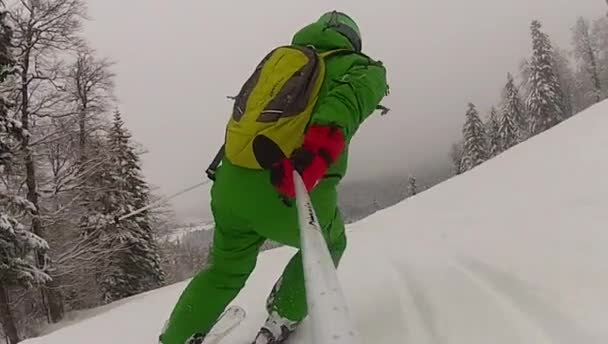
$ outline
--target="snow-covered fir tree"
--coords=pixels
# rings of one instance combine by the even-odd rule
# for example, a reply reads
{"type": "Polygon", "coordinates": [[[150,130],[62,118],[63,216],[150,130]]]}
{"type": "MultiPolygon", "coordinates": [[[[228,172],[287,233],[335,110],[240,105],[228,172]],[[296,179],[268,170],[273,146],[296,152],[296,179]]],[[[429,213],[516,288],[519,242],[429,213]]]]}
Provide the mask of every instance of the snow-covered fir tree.
{"type": "Polygon", "coordinates": [[[417,194],[418,192],[417,181],[415,177],[411,175],[410,175],[408,179],[408,194],[409,196],[413,196],[417,194]]]}
{"type": "Polygon", "coordinates": [[[598,51],[598,66],[599,71],[600,79],[603,89],[602,99],[608,98],[608,16],[604,16],[594,21],[592,28],[593,41],[596,42],[597,47],[598,51]]]}
{"type": "Polygon", "coordinates": [[[502,96],[501,116],[499,120],[498,137],[499,151],[502,152],[512,147],[522,141],[526,136],[526,123],[523,104],[522,104],[517,87],[511,74],[507,74],[507,82],[503,89],[502,96]]]}
{"type": "Polygon", "coordinates": [[[502,96],[503,100],[502,106],[507,107],[516,125],[519,136],[519,140],[522,141],[526,139],[530,136],[529,127],[530,118],[522,99],[519,88],[516,84],[512,73],[507,73],[507,82],[504,87],[502,96]]]}
{"type": "MultiPolygon", "coordinates": [[[[8,117],[8,104],[4,94],[0,94],[0,167],[7,166],[9,161],[12,160],[13,153],[11,149],[12,142],[18,142],[21,135],[26,134],[22,129],[21,123],[8,117]]],[[[0,10],[0,83],[4,83],[12,73],[13,58],[10,49],[10,42],[12,34],[10,28],[5,22],[6,12],[0,10]]]]}
{"type": "Polygon", "coordinates": [[[24,198],[0,193],[0,279],[4,284],[30,287],[36,284],[45,282],[50,278],[47,274],[36,266],[36,251],[48,251],[48,243],[28,230],[18,219],[31,212],[35,209],[32,204],[24,198]]]}
{"type": "MultiPolygon", "coordinates": [[[[14,286],[29,287],[47,282],[51,279],[46,273],[37,267],[36,261],[38,253],[43,253],[48,250],[48,243],[28,230],[21,220],[27,216],[31,216],[35,208],[33,204],[25,199],[11,193],[9,188],[0,185],[0,321],[3,331],[10,343],[16,343],[20,341],[19,334],[12,314],[10,298],[8,287],[14,286]]],[[[0,176],[5,177],[10,173],[18,145],[24,136],[30,135],[23,128],[20,122],[8,116],[8,104],[4,97],[0,94],[0,176]]],[[[13,60],[9,46],[11,35],[11,30],[5,23],[5,12],[0,12],[0,83],[4,83],[11,72],[13,60]]]]}
{"type": "Polygon", "coordinates": [[[500,151],[505,151],[509,149],[519,143],[518,136],[518,132],[516,124],[512,116],[512,114],[507,107],[504,107],[500,119],[498,134],[499,139],[500,151]]]}
{"type": "Polygon", "coordinates": [[[462,166],[463,172],[471,169],[487,160],[488,156],[487,141],[485,129],[474,104],[469,103],[469,108],[466,114],[466,120],[463,129],[464,146],[463,147],[463,162],[462,166]]]}
{"type": "Polygon", "coordinates": [[[20,339],[15,320],[12,315],[11,302],[8,287],[16,286],[29,288],[45,284],[50,281],[50,277],[41,269],[36,264],[37,255],[46,252],[49,248],[47,242],[30,231],[18,220],[26,215],[31,215],[34,206],[24,198],[5,194],[0,191],[0,321],[3,331],[8,338],[10,343],[18,343],[20,339]]]}
{"type": "Polygon", "coordinates": [[[457,142],[452,144],[450,151],[450,157],[452,161],[453,169],[453,174],[458,175],[464,172],[462,167],[463,161],[463,154],[464,146],[463,139],[461,139],[457,142]]]}
{"type": "Polygon", "coordinates": [[[580,17],[572,30],[572,37],[573,51],[579,67],[589,83],[590,87],[589,97],[594,104],[602,100],[603,86],[600,77],[600,69],[598,64],[598,60],[600,51],[598,46],[598,42],[592,34],[590,23],[585,18],[580,17]]]}
{"type": "Polygon", "coordinates": [[[572,63],[568,57],[568,52],[557,47],[553,51],[554,68],[556,77],[562,93],[562,107],[565,119],[573,115],[586,107],[586,106],[580,104],[585,104],[583,83],[577,82],[577,77],[572,67],[572,63]]]}
{"type": "Polygon", "coordinates": [[[530,117],[530,131],[532,135],[538,134],[554,126],[563,120],[564,116],[564,112],[562,107],[563,95],[555,74],[553,56],[553,49],[548,35],[541,31],[541,24],[538,20],[534,20],[531,25],[531,31],[533,51],[529,66],[528,93],[526,103],[530,117]]]}
{"type": "Polygon", "coordinates": [[[378,210],[382,209],[382,208],[379,201],[376,199],[374,199],[372,203],[374,208],[374,210],[378,210]]]}
{"type": "Polygon", "coordinates": [[[149,205],[149,188],[141,173],[140,160],[131,142],[131,135],[125,127],[120,113],[116,112],[108,138],[107,147],[108,153],[107,162],[92,181],[103,191],[94,199],[89,201],[89,206],[97,212],[91,212],[82,226],[89,233],[101,233],[101,238],[114,248],[116,252],[100,270],[98,277],[105,302],[110,302],[159,287],[164,283],[165,275],[162,269],[159,251],[151,226],[152,222],[148,210],[122,221],[117,221],[121,216],[149,205]]]}
{"type": "Polygon", "coordinates": [[[499,119],[498,114],[496,109],[493,105],[490,111],[490,115],[486,124],[486,128],[488,143],[489,157],[493,157],[497,155],[501,152],[500,149],[501,145],[499,139],[499,119]]]}

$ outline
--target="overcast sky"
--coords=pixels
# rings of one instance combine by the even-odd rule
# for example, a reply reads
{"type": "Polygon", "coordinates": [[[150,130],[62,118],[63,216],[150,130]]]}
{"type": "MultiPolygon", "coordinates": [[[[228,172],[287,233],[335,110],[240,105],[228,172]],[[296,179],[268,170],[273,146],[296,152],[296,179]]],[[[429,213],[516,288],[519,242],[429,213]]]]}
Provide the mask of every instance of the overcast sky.
{"type": "MultiPolygon", "coordinates": [[[[144,171],[149,181],[165,193],[171,193],[205,179],[204,171],[221,143],[224,127],[232,105],[225,97],[236,93],[261,57],[276,45],[288,43],[296,30],[318,18],[325,10],[338,9],[351,14],[361,27],[365,53],[386,63],[392,94],[383,102],[393,110],[388,117],[375,116],[366,122],[353,141],[349,174],[349,179],[370,179],[412,171],[439,159],[446,159],[450,144],[459,137],[467,102],[474,102],[484,114],[498,99],[507,72],[517,73],[518,62],[530,53],[529,24],[534,17],[540,19],[551,38],[565,48],[570,42],[570,28],[578,16],[598,17],[608,10],[604,0],[467,0],[454,1],[422,0],[316,0],[296,1],[266,0],[262,1],[138,0],[86,0],[91,20],[86,27],[86,36],[100,55],[116,60],[117,86],[116,91],[125,120],[137,141],[145,146],[149,152],[144,158],[144,171]]],[[[208,187],[181,197],[173,203],[178,214],[194,217],[208,213],[208,187]]]]}

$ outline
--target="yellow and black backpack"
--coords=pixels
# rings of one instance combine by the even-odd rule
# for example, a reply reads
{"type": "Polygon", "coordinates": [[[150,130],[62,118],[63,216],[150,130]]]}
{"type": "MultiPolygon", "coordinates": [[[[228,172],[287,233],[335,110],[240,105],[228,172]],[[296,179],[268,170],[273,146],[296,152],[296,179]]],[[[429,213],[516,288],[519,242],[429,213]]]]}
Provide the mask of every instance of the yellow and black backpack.
{"type": "Polygon", "coordinates": [[[341,49],[320,53],[312,48],[287,45],[276,48],[267,54],[244,84],[234,100],[233,112],[226,126],[225,142],[207,172],[210,178],[214,179],[215,170],[224,156],[233,164],[245,168],[257,170],[265,169],[282,157],[291,155],[302,143],[304,134],[316,105],[326,74],[325,58],[340,52],[353,52],[346,49],[341,49]]]}

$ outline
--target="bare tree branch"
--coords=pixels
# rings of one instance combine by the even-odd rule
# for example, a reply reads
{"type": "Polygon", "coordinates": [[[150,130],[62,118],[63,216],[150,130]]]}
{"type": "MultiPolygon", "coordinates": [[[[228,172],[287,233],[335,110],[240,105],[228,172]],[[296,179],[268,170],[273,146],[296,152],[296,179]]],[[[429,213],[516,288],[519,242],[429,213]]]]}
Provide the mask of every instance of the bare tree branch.
{"type": "MultiPolygon", "coordinates": [[[[14,47],[16,55],[16,67],[19,73],[9,98],[19,105],[19,113],[15,113],[20,119],[24,129],[34,134],[39,127],[38,121],[46,121],[61,108],[66,110],[62,100],[63,96],[58,91],[58,84],[54,81],[59,77],[57,58],[66,51],[80,45],[81,40],[78,36],[85,16],[85,7],[82,0],[21,0],[8,17],[14,30],[14,47]]],[[[25,183],[27,187],[27,198],[36,208],[31,219],[32,231],[40,237],[45,237],[43,218],[45,210],[43,200],[39,196],[39,186],[43,185],[49,178],[38,170],[45,161],[41,160],[31,137],[27,136],[21,139],[21,151],[25,168],[25,183]]],[[[60,297],[56,292],[56,280],[43,288],[44,299],[48,302],[49,317],[52,322],[60,321],[64,313],[60,297]]],[[[38,265],[44,269],[51,268],[47,257],[39,253],[37,257],[38,265]]],[[[54,173],[58,173],[65,168],[65,161],[55,165],[54,173]]],[[[70,111],[61,111],[62,114],[70,111]]],[[[58,180],[56,175],[54,180],[58,180]]]]}

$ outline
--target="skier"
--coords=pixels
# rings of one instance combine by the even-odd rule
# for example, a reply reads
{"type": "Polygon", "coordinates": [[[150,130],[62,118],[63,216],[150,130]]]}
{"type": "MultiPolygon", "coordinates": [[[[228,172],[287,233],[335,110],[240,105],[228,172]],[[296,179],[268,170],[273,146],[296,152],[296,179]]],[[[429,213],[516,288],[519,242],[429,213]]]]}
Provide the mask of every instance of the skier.
{"type": "MultiPolygon", "coordinates": [[[[235,99],[234,112],[228,128],[221,163],[213,177],[215,181],[211,190],[211,207],[216,224],[210,266],[193,278],[182,294],[174,308],[159,339],[162,344],[191,344],[202,343],[204,337],[217,319],[244,286],[255,266],[260,247],[268,239],[293,247],[299,247],[299,231],[297,210],[293,203],[294,194],[293,169],[299,172],[309,192],[334,262],[338,264],[347,245],[344,224],[337,206],[337,186],[346,172],[348,148],[350,141],[364,120],[372,114],[388,91],[385,68],[381,62],[375,61],[361,53],[361,36],[357,24],[343,12],[331,11],[322,15],[319,20],[303,28],[293,36],[291,46],[312,49],[325,57],[326,65],[322,80],[307,89],[307,94],[318,95],[317,99],[308,99],[292,114],[282,113],[283,120],[303,129],[298,134],[281,132],[290,130],[288,125],[264,127],[277,112],[269,110],[257,111],[255,121],[243,121],[257,104],[247,99],[257,97],[263,92],[281,70],[267,66],[281,63],[276,54],[282,54],[283,62],[293,54],[287,50],[278,50],[264,59],[235,99]],[[247,139],[243,134],[244,130],[258,130],[254,140],[247,139]],[[253,150],[253,155],[241,154],[253,150]],[[290,156],[281,155],[285,150],[290,156]],[[253,129],[246,126],[260,126],[253,129]]],[[[268,317],[253,343],[259,344],[283,343],[307,314],[307,308],[301,254],[297,253],[288,264],[267,299],[268,317]]],[[[284,84],[296,88],[301,86],[302,80],[295,79],[284,84]]],[[[318,71],[307,75],[313,80],[318,71]]],[[[306,74],[308,69],[304,68],[297,75],[306,74]]],[[[285,105],[293,98],[286,97],[285,105]]]]}

